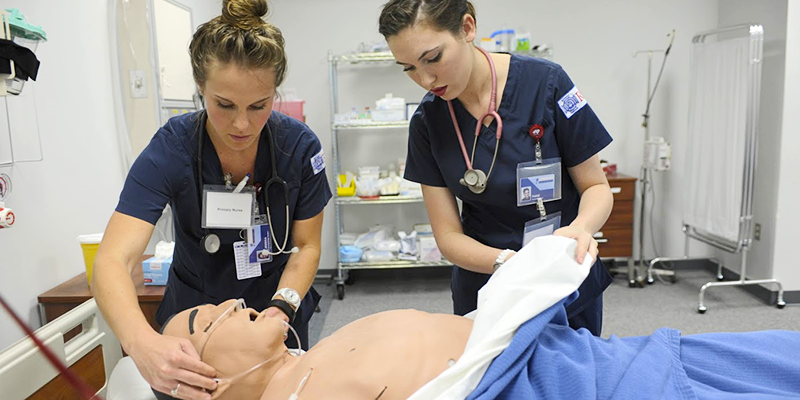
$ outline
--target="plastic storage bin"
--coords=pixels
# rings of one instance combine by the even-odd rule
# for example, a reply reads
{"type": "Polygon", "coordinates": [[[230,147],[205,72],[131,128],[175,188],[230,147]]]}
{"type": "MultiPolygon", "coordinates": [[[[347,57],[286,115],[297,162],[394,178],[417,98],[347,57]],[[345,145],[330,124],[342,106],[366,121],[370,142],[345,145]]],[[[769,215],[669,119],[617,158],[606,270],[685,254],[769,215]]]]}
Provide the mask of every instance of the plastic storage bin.
{"type": "Polygon", "coordinates": [[[275,101],[273,104],[273,110],[277,111],[296,119],[300,121],[305,122],[304,110],[304,100],[292,100],[288,101],[275,101]]]}

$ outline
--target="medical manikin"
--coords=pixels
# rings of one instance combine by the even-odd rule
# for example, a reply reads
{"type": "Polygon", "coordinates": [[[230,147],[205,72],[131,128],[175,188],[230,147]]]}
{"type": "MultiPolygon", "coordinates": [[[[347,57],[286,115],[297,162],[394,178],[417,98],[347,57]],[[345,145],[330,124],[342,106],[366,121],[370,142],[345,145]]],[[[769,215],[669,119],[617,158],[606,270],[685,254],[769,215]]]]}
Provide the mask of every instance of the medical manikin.
{"type": "Polygon", "coordinates": [[[243,306],[242,300],[229,300],[217,306],[205,305],[183,311],[168,321],[163,334],[190,339],[203,361],[217,369],[218,388],[212,394],[212,399],[378,399],[382,400],[405,399],[454,363],[464,351],[472,326],[472,320],[458,316],[426,313],[414,310],[398,310],[379,313],[352,322],[321,341],[306,353],[299,355],[284,345],[288,327],[282,320],[265,316],[243,306]]]}
{"type": "Polygon", "coordinates": [[[681,335],[679,331],[663,328],[648,336],[603,339],[590,334],[586,329],[569,329],[564,304],[577,298],[577,290],[595,261],[588,257],[580,264],[574,260],[576,241],[562,237],[544,236],[534,240],[494,273],[481,291],[474,320],[465,317],[408,310],[387,311],[356,320],[333,333],[302,355],[295,355],[283,343],[292,333],[282,319],[268,317],[245,307],[242,300],[229,300],[217,306],[205,305],[183,311],[166,323],[164,334],[188,339],[195,347],[202,360],[216,370],[217,387],[211,398],[244,400],[363,399],[408,399],[419,400],[463,398],[513,400],[524,398],[572,398],[639,399],[644,398],[709,399],[800,398],[800,332],[775,331],[681,335]],[[565,396],[565,390],[578,395],[565,396]]]}

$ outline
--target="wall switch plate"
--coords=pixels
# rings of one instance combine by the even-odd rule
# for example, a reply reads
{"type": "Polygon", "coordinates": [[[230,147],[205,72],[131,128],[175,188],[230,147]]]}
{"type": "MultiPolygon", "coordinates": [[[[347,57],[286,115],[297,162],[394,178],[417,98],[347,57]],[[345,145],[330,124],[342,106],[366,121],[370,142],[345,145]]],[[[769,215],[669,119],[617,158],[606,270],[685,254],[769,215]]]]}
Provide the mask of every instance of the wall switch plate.
{"type": "Polygon", "coordinates": [[[148,97],[147,92],[147,87],[146,70],[129,70],[131,98],[144,98],[148,97]]]}
{"type": "Polygon", "coordinates": [[[760,240],[761,236],[761,224],[756,223],[755,225],[754,232],[754,239],[756,240],[760,240]]]}

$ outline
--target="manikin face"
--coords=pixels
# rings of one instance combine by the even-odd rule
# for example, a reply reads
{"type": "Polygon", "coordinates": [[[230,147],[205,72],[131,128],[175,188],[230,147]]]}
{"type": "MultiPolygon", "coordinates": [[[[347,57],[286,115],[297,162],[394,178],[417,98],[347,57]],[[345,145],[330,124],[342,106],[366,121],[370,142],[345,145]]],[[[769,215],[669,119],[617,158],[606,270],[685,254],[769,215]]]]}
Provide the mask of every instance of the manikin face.
{"type": "MultiPolygon", "coordinates": [[[[218,378],[231,378],[266,360],[276,358],[286,353],[287,349],[283,343],[287,329],[283,320],[267,316],[252,309],[240,309],[234,306],[237,300],[230,300],[217,305],[204,305],[185,310],[178,314],[169,321],[164,330],[164,335],[179,337],[189,339],[200,354],[201,360],[216,369],[218,378]]],[[[269,381],[259,381],[259,377],[264,376],[256,371],[230,384],[221,381],[212,398],[244,399],[253,397],[256,388],[260,388],[257,399],[269,381]]]]}
{"type": "Polygon", "coordinates": [[[410,78],[423,88],[446,100],[454,100],[465,90],[472,72],[472,42],[475,36],[475,27],[473,17],[465,15],[461,35],[454,35],[448,31],[437,30],[424,23],[418,23],[403,30],[398,34],[387,38],[388,45],[397,61],[410,78]]]}
{"type": "Polygon", "coordinates": [[[270,68],[247,69],[234,64],[214,64],[209,67],[205,84],[201,91],[205,100],[208,115],[207,130],[214,140],[216,146],[222,146],[228,150],[241,151],[257,144],[260,134],[270,115],[276,91],[274,70],[270,68]]]}

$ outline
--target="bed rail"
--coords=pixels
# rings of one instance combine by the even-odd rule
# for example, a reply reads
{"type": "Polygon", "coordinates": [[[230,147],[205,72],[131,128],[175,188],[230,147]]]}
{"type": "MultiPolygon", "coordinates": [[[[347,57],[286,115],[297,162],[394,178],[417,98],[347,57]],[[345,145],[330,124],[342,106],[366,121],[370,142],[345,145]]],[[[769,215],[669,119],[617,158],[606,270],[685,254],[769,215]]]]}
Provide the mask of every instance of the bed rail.
{"type": "MultiPolygon", "coordinates": [[[[75,372],[101,396],[105,396],[107,383],[113,369],[122,356],[121,346],[99,311],[93,298],[84,303],[34,332],[69,368],[75,372]],[[68,341],[64,341],[64,334],[80,326],[81,330],[79,334],[68,341]]],[[[48,361],[30,338],[24,338],[0,353],[0,388],[2,388],[2,398],[7,400],[28,399],[79,399],[63,379],[58,378],[58,372],[48,361]]]]}

